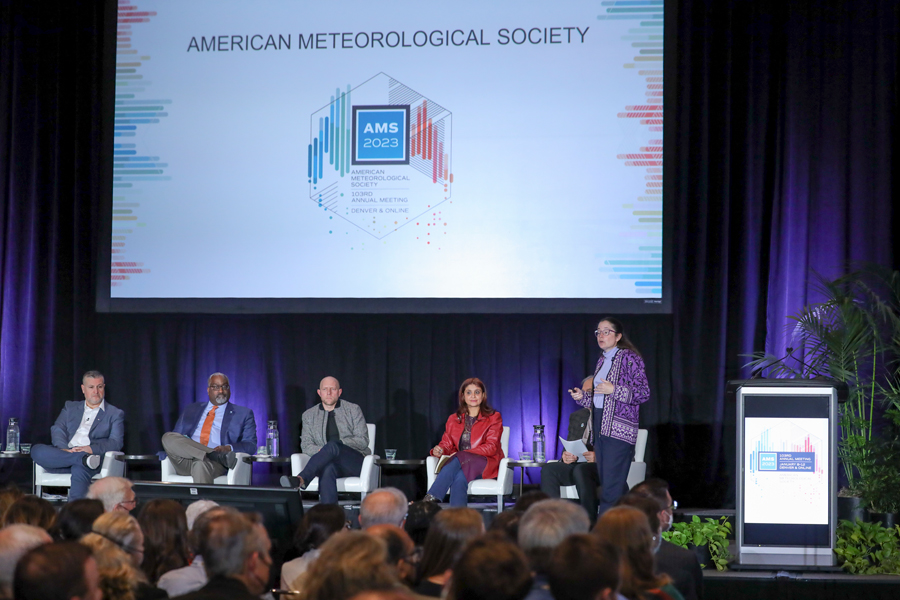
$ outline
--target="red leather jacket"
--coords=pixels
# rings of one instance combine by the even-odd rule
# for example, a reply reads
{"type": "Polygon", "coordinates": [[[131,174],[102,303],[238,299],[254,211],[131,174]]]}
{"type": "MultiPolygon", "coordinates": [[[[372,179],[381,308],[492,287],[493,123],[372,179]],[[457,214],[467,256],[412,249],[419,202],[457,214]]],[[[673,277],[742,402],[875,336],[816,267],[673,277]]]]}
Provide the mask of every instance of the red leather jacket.
{"type": "MultiPolygon", "coordinates": [[[[479,415],[472,428],[471,435],[471,447],[469,452],[485,456],[488,461],[482,476],[485,479],[497,478],[499,471],[499,462],[505,456],[501,447],[501,438],[503,430],[502,418],[500,413],[496,411],[489,416],[479,415]]],[[[458,442],[465,428],[465,420],[456,414],[452,414],[448,419],[445,426],[445,431],[439,445],[446,455],[458,452],[458,442]]]]}

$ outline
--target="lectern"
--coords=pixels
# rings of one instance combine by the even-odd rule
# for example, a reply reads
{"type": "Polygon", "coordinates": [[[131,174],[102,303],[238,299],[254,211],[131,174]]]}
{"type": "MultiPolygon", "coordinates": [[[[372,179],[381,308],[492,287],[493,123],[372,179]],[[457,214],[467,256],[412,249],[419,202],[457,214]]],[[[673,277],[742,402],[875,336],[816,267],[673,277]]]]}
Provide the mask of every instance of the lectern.
{"type": "Polygon", "coordinates": [[[737,565],[826,567],[835,566],[837,475],[838,401],[847,399],[846,384],[825,380],[756,380],[729,381],[728,392],[735,398],[737,409],[737,478],[736,521],[737,565]]]}

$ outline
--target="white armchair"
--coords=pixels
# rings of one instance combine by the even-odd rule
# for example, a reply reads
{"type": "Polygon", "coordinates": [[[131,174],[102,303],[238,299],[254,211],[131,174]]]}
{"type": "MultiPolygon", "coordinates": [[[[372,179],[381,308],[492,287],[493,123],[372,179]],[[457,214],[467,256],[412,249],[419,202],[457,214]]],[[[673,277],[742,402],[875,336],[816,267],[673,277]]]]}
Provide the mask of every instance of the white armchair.
{"type": "MultiPolygon", "coordinates": [[[[468,495],[497,495],[498,512],[502,512],[504,508],[503,496],[512,494],[513,488],[513,475],[512,470],[508,465],[509,461],[508,454],[508,445],[510,434],[510,428],[504,425],[501,437],[501,445],[504,455],[500,462],[498,475],[497,479],[479,479],[469,482],[467,491],[468,495]]],[[[436,477],[434,470],[437,465],[438,458],[429,455],[426,459],[427,487],[430,489],[436,477]]]]}
{"type": "MultiPolygon", "coordinates": [[[[229,469],[227,473],[214,479],[213,483],[220,485],[238,485],[247,486],[251,485],[252,469],[252,464],[244,461],[244,458],[250,456],[248,453],[236,453],[237,462],[234,468],[229,469]]],[[[161,461],[161,482],[186,483],[193,483],[193,478],[189,475],[178,475],[173,464],[167,456],[166,458],[161,461]]]]}
{"type": "MultiPolygon", "coordinates": [[[[52,487],[71,487],[71,473],[52,473],[48,472],[42,467],[34,462],[34,493],[40,498],[43,486],[52,487]]],[[[107,451],[104,456],[101,468],[100,473],[94,476],[93,480],[99,479],[109,476],[113,476],[120,477],[124,476],[125,466],[124,460],[117,459],[116,456],[123,456],[125,453],[118,451],[107,451]]]]}
{"type": "MultiPolygon", "coordinates": [[[[644,429],[639,429],[635,446],[635,452],[633,460],[631,464],[627,478],[627,485],[629,489],[644,481],[646,474],[646,464],[644,461],[644,457],[648,436],[648,430],[644,429]]],[[[579,497],[575,486],[560,486],[560,497],[566,499],[578,499],[579,497]]]]}
{"type": "MultiPolygon", "coordinates": [[[[381,457],[374,454],[376,426],[371,423],[367,423],[370,454],[364,457],[360,475],[356,477],[345,477],[337,479],[337,492],[345,492],[360,493],[361,501],[370,492],[376,489],[379,481],[380,467],[375,464],[375,460],[381,457]]],[[[291,457],[291,474],[296,477],[305,467],[310,459],[309,455],[301,453],[293,453],[291,457]]],[[[304,492],[318,492],[319,477],[309,482],[304,492]]]]}

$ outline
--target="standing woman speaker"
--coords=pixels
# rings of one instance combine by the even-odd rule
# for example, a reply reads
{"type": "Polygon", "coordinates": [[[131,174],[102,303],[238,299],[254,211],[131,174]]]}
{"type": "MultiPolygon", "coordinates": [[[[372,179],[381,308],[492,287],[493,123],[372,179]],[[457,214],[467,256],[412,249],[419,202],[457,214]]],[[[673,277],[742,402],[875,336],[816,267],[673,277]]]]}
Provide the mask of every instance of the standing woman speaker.
{"type": "Polygon", "coordinates": [[[614,318],[606,317],[600,320],[594,333],[602,353],[597,363],[593,378],[588,378],[581,389],[568,390],[574,400],[580,405],[591,409],[592,415],[588,422],[589,431],[584,435],[588,439],[593,437],[596,460],[602,491],[598,512],[600,516],[614,504],[627,490],[627,477],[633,457],[638,430],[639,406],[649,399],[649,388],[643,360],[639,352],[626,336],[621,322],[614,318]]]}

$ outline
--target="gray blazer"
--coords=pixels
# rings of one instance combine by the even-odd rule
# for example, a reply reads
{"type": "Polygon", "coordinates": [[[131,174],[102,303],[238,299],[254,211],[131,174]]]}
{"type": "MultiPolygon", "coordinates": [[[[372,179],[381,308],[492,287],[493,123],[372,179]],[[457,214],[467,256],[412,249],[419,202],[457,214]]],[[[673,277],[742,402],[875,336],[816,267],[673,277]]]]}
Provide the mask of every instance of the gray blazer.
{"type": "MultiPolygon", "coordinates": [[[[334,410],[334,417],[342,443],[364,455],[370,455],[368,429],[361,408],[356,405],[341,398],[334,410]]],[[[305,411],[302,416],[302,424],[301,449],[303,453],[311,456],[319,452],[326,442],[327,413],[320,402],[315,406],[305,411]]]]}

